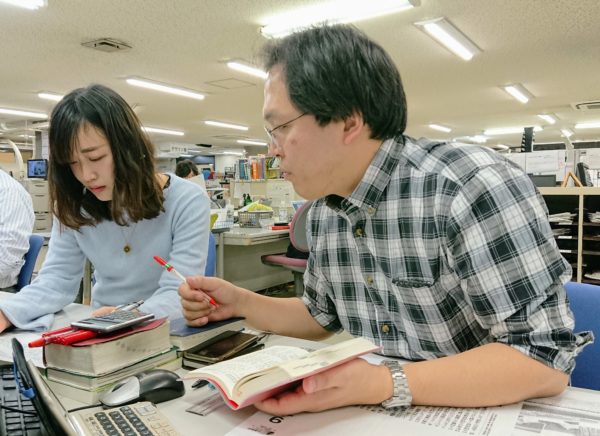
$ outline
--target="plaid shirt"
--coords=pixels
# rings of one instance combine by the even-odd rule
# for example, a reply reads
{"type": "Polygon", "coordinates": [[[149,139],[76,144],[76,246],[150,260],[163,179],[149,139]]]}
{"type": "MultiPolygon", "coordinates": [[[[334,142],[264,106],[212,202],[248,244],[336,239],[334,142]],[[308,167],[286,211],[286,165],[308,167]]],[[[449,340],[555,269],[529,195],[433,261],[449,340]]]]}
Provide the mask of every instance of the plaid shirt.
{"type": "Polygon", "coordinates": [[[571,276],[571,267],[560,255],[548,223],[545,203],[525,173],[519,167],[496,153],[482,147],[443,143],[400,137],[383,143],[356,189],[348,199],[333,195],[316,201],[310,212],[312,246],[305,276],[304,302],[311,314],[324,328],[333,331],[343,328],[353,335],[368,338],[380,345],[382,354],[416,360],[430,359],[456,354],[490,342],[504,343],[549,366],[568,372],[573,369],[576,352],[591,339],[588,335],[573,335],[574,324],[563,285],[571,276]]]}

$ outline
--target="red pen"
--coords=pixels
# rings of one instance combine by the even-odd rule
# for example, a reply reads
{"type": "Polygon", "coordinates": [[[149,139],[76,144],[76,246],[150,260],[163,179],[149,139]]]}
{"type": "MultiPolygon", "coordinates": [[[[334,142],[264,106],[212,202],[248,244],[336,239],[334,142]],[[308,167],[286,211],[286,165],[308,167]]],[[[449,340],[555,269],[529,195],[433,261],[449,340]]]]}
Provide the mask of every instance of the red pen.
{"type": "Polygon", "coordinates": [[[54,337],[55,338],[75,331],[71,326],[51,331],[43,332],[41,335],[42,337],[28,343],[28,347],[31,348],[44,346],[52,342],[54,337]]]}
{"type": "Polygon", "coordinates": [[[93,331],[80,329],[82,330],[76,330],[70,333],[67,333],[63,335],[59,335],[55,336],[50,339],[50,343],[53,343],[63,345],[69,345],[89,339],[96,337],[100,333],[93,331]]]}
{"type": "MultiPolygon", "coordinates": [[[[182,282],[186,281],[185,277],[180,273],[171,265],[164,260],[164,259],[159,256],[153,256],[154,260],[160,264],[162,266],[169,272],[170,272],[178,277],[182,282]]],[[[218,305],[215,300],[211,297],[205,294],[204,294],[208,302],[212,305],[218,308],[218,305]]]]}

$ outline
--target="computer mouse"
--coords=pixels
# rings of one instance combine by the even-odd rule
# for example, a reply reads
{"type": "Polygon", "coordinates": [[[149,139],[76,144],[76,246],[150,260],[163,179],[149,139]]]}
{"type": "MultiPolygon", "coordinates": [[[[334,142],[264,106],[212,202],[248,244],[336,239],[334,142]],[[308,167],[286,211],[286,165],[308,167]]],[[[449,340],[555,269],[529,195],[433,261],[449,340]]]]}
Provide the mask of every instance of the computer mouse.
{"type": "Polygon", "coordinates": [[[182,396],[185,392],[184,384],[180,377],[174,372],[162,369],[155,369],[136,374],[121,381],[116,384],[104,394],[100,400],[102,404],[109,407],[113,407],[140,401],[148,401],[154,403],[158,403],[173,399],[182,396]]]}

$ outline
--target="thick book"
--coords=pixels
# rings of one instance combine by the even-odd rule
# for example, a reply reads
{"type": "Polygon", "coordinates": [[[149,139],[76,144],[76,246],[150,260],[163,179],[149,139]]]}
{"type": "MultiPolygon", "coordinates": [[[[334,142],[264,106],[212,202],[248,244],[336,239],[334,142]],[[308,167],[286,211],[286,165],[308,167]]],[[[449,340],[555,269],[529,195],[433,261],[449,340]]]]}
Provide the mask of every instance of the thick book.
{"type": "MultiPolygon", "coordinates": [[[[86,389],[59,381],[48,379],[46,376],[46,382],[55,394],[60,398],[65,397],[88,405],[97,404],[106,391],[112,387],[115,383],[111,383],[96,387],[86,389]]],[[[157,368],[175,371],[181,367],[181,358],[175,358],[175,359],[156,366],[157,368]]]]}
{"type": "Polygon", "coordinates": [[[208,380],[218,389],[230,408],[236,410],[270,397],[284,390],[297,381],[312,375],[341,364],[364,354],[376,351],[380,348],[364,338],[355,338],[310,352],[298,347],[284,346],[274,346],[229,360],[200,368],[189,372],[184,378],[208,380]]]}
{"type": "Polygon", "coordinates": [[[170,338],[171,344],[177,347],[181,351],[189,349],[227,330],[242,330],[244,327],[244,318],[237,317],[219,321],[210,322],[203,326],[199,327],[192,327],[187,325],[184,318],[175,319],[171,321],[170,338]]]}
{"type": "Polygon", "coordinates": [[[60,369],[84,375],[99,376],[124,368],[152,356],[171,349],[171,345],[169,341],[169,322],[165,319],[159,319],[144,325],[132,327],[127,331],[99,337],[70,345],[49,344],[44,347],[44,360],[46,367],[60,369]]]}
{"type": "Polygon", "coordinates": [[[91,390],[106,385],[112,384],[125,378],[136,374],[143,371],[149,370],[180,359],[177,355],[177,349],[174,347],[169,350],[150,357],[133,364],[127,367],[105,374],[98,376],[91,376],[54,368],[46,368],[46,375],[49,380],[55,381],[70,385],[78,388],[91,390]]]}

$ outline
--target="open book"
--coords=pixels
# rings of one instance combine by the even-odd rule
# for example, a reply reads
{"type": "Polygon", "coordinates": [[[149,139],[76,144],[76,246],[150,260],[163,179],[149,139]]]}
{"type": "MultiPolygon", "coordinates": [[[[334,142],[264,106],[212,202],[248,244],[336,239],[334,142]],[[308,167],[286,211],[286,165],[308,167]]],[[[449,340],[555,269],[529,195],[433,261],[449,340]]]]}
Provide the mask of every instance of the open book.
{"type": "Polygon", "coordinates": [[[380,349],[365,338],[355,338],[311,352],[298,347],[286,346],[274,346],[229,360],[200,368],[188,373],[184,378],[203,379],[210,381],[218,390],[232,409],[236,410],[270,397],[284,390],[294,382],[343,363],[364,354],[380,349]]]}

